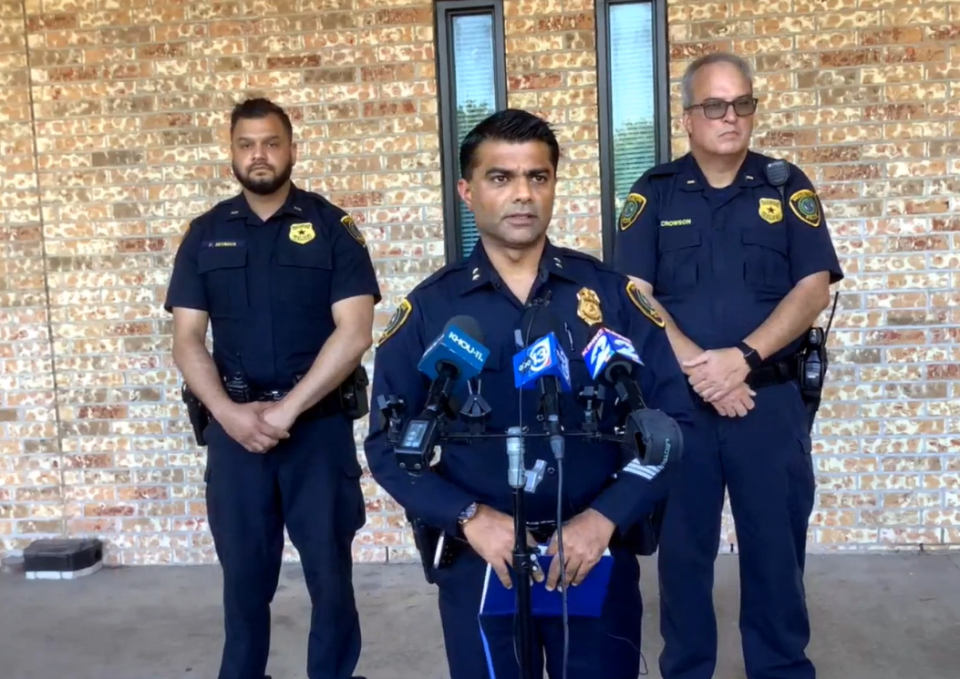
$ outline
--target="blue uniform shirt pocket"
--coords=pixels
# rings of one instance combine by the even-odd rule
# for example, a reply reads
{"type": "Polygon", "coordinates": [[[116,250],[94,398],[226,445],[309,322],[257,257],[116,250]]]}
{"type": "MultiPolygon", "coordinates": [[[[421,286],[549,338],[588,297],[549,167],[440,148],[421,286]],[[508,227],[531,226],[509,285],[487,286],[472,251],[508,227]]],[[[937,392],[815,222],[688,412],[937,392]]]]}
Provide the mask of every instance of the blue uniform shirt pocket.
{"type": "Polygon", "coordinates": [[[247,282],[247,247],[244,241],[209,241],[203,243],[197,254],[198,272],[202,278],[209,305],[209,314],[211,318],[237,316],[243,314],[249,306],[247,282]]]}
{"type": "Polygon", "coordinates": [[[741,230],[741,240],[744,262],[743,272],[744,280],[748,288],[759,288],[787,293],[791,287],[787,237],[786,231],[781,227],[769,226],[747,227],[741,230]]]}
{"type": "Polygon", "coordinates": [[[693,227],[661,227],[659,231],[658,245],[660,257],[657,269],[656,289],[669,293],[684,288],[695,286],[702,281],[700,274],[702,243],[702,235],[701,230],[693,227]]]}
{"type": "Polygon", "coordinates": [[[306,313],[312,315],[326,315],[330,313],[330,300],[333,269],[331,252],[324,241],[315,241],[306,245],[292,245],[285,242],[278,250],[275,282],[279,303],[299,313],[306,313]]]}

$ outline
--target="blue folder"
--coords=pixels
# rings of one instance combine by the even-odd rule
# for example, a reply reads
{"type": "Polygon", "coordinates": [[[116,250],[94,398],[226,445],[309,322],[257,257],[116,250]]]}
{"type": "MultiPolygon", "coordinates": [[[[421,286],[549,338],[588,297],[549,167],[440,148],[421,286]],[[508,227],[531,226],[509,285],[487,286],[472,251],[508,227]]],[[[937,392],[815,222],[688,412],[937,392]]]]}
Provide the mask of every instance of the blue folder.
{"type": "MultiPolygon", "coordinates": [[[[599,562],[591,570],[583,582],[576,586],[567,584],[567,611],[569,617],[600,617],[609,582],[613,559],[607,549],[599,562]]],[[[511,589],[506,589],[488,564],[480,609],[479,616],[504,616],[516,614],[516,585],[511,589]]],[[[533,582],[531,594],[531,606],[533,617],[549,617],[562,615],[562,594],[559,587],[553,591],[546,591],[546,577],[554,556],[545,554],[548,545],[540,545],[538,560],[545,577],[543,582],[533,582]]],[[[517,578],[516,573],[511,569],[510,573],[512,578],[517,578]]]]}

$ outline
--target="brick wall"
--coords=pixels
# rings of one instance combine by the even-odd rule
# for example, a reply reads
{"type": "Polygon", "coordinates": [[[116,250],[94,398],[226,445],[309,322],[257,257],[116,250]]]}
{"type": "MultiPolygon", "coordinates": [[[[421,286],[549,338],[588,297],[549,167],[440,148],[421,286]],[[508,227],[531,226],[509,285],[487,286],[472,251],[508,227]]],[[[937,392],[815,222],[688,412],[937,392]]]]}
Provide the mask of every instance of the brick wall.
{"type": "MultiPolygon", "coordinates": [[[[170,356],[170,321],[160,308],[173,255],[187,219],[236,190],[228,170],[226,115],[242,94],[267,94],[290,108],[303,157],[294,175],[303,186],[323,192],[352,212],[370,243],[386,299],[377,316],[378,331],[403,293],[443,263],[436,89],[431,4],[398,0],[269,0],[166,2],[139,0],[0,0],[0,319],[0,552],[20,550],[35,537],[61,534],[102,536],[112,563],[201,562],[214,559],[203,513],[202,452],[195,447],[178,396],[178,376],[170,356]]],[[[670,73],[676,80],[690,58],[712,49],[732,48],[754,59],[763,108],[756,143],[801,164],[820,188],[846,272],[832,343],[836,357],[814,447],[821,490],[813,518],[811,550],[960,547],[960,303],[960,108],[960,4],[928,0],[794,0],[712,2],[670,1],[670,73]]],[[[595,35],[593,0],[506,0],[505,12],[509,103],[543,113],[557,125],[566,154],[553,234],[560,242],[600,252],[600,223],[595,35]]],[[[358,561],[406,560],[414,555],[396,505],[368,479],[369,520],[355,547],[358,561]]],[[[676,119],[674,152],[686,150],[676,119]]],[[[725,542],[736,543],[729,520],[725,542]]]]}

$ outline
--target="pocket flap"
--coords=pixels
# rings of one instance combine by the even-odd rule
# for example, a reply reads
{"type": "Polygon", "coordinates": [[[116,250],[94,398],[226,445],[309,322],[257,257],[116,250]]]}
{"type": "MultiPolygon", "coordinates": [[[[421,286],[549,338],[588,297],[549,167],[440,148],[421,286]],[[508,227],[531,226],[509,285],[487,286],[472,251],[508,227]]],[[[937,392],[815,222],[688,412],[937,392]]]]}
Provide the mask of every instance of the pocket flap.
{"type": "Polygon", "coordinates": [[[784,231],[775,227],[769,227],[767,228],[749,228],[741,230],[741,243],[747,245],[756,245],[774,250],[783,254],[787,254],[787,250],[786,235],[784,231]]]}
{"type": "Polygon", "coordinates": [[[671,251],[684,248],[701,246],[702,242],[702,235],[699,229],[687,227],[675,227],[671,228],[661,228],[659,232],[659,247],[661,252],[671,251]]]}
{"type": "Polygon", "coordinates": [[[226,247],[219,247],[211,245],[201,249],[198,253],[198,272],[202,273],[222,269],[241,268],[246,266],[247,248],[241,245],[226,247]]]}

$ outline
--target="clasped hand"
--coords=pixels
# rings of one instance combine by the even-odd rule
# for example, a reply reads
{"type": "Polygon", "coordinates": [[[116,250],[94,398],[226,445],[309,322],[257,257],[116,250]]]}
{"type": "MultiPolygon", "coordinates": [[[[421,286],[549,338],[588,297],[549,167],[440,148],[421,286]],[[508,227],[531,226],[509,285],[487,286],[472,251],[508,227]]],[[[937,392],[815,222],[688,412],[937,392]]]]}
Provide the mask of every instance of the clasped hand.
{"type": "Polygon", "coordinates": [[[740,350],[735,348],[705,351],[693,359],[681,364],[694,391],[710,404],[723,416],[731,417],[738,416],[742,417],[755,407],[753,398],[756,394],[745,382],[750,370],[740,350]]]}
{"type": "Polygon", "coordinates": [[[289,412],[282,402],[252,402],[254,403],[235,404],[219,416],[218,420],[226,433],[250,452],[263,453],[277,445],[279,441],[289,437],[289,431],[296,418],[289,412]]]}

